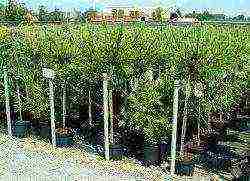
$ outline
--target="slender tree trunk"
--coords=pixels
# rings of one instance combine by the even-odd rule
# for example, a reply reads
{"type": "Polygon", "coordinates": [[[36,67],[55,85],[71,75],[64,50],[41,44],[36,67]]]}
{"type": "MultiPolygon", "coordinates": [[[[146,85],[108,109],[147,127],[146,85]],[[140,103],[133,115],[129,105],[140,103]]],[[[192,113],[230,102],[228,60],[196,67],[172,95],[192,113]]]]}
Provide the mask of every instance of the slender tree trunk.
{"type": "Polygon", "coordinates": [[[200,103],[199,102],[199,106],[198,110],[199,108],[198,115],[198,119],[199,117],[197,124],[197,130],[198,128],[197,133],[197,140],[198,138],[197,142],[198,148],[200,145],[200,121],[201,115],[200,117],[201,113],[200,103]]]}
{"type": "Polygon", "coordinates": [[[21,100],[20,93],[19,85],[17,85],[17,91],[18,97],[19,111],[20,121],[22,122],[23,121],[22,116],[22,104],[21,100]]]}
{"type": "Polygon", "coordinates": [[[133,83],[133,92],[136,92],[138,87],[138,82],[139,82],[138,78],[134,78],[133,81],[132,85],[133,83]]]}
{"type": "Polygon", "coordinates": [[[51,128],[52,144],[54,146],[56,146],[56,142],[55,127],[55,114],[54,110],[55,112],[54,107],[54,94],[53,81],[51,80],[49,80],[50,92],[50,100],[51,116],[51,128]]]}
{"type": "Polygon", "coordinates": [[[91,92],[89,88],[89,104],[88,108],[89,120],[89,125],[92,126],[93,125],[92,114],[92,108],[91,110],[92,106],[91,96],[91,92]]]}
{"type": "Polygon", "coordinates": [[[175,81],[175,87],[173,101],[174,99],[173,104],[173,119],[172,134],[171,151],[171,169],[170,171],[172,176],[174,175],[175,171],[175,167],[176,151],[176,146],[177,130],[177,124],[178,108],[178,97],[179,85],[179,81],[175,81]]]}
{"type": "Polygon", "coordinates": [[[150,68],[147,72],[147,76],[149,77],[147,77],[149,81],[153,81],[153,70],[151,69],[150,68]]]}
{"type": "Polygon", "coordinates": [[[63,128],[67,127],[66,126],[66,81],[65,79],[63,86],[63,128]]]}
{"type": "Polygon", "coordinates": [[[220,125],[223,121],[223,112],[220,112],[220,125]]]}
{"type": "Polygon", "coordinates": [[[112,89],[110,90],[109,91],[109,111],[110,125],[110,143],[113,144],[113,131],[114,127],[113,122],[113,98],[112,93],[113,93],[112,89]]]}
{"type": "Polygon", "coordinates": [[[105,74],[103,74],[104,79],[103,84],[103,95],[104,111],[104,134],[105,140],[104,138],[105,142],[105,159],[108,160],[109,160],[109,135],[108,120],[109,116],[108,109],[109,106],[108,101],[108,80],[106,72],[105,74]]]}
{"type": "Polygon", "coordinates": [[[4,73],[4,81],[5,89],[6,105],[6,111],[7,119],[8,131],[8,135],[11,136],[12,136],[11,120],[10,110],[10,106],[9,93],[10,92],[8,84],[8,76],[6,71],[7,71],[5,68],[4,73]]]}
{"type": "Polygon", "coordinates": [[[184,148],[185,141],[186,131],[186,125],[188,117],[188,103],[190,94],[189,89],[189,82],[187,82],[185,88],[185,97],[184,112],[182,127],[181,140],[180,155],[181,156],[185,155],[184,154],[184,150],[183,152],[184,148]]]}
{"type": "Polygon", "coordinates": [[[127,106],[128,100],[128,92],[129,91],[125,90],[124,99],[123,106],[121,107],[121,111],[123,119],[121,120],[125,121],[122,123],[125,125],[127,125],[127,108],[128,104],[127,106]]]}

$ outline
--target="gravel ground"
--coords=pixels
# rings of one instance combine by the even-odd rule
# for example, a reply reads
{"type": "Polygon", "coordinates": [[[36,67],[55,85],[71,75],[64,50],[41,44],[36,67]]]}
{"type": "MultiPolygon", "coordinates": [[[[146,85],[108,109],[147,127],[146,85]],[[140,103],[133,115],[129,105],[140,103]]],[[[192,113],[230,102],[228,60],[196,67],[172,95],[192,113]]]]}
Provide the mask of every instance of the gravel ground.
{"type": "Polygon", "coordinates": [[[0,156],[1,164],[0,175],[6,180],[8,177],[23,176],[28,178],[33,176],[50,178],[51,179],[55,179],[61,176],[98,176],[97,171],[88,169],[81,167],[81,164],[74,158],[64,158],[64,159],[52,154],[48,154],[45,152],[39,152],[39,150],[29,151],[25,148],[25,146],[22,141],[6,137],[4,139],[1,134],[0,149],[0,156]],[[5,140],[6,138],[9,140],[5,140]]]}
{"type": "MultiPolygon", "coordinates": [[[[153,180],[157,181],[164,180],[169,180],[171,179],[167,179],[168,171],[163,172],[163,169],[159,167],[145,167],[130,159],[126,159],[118,161],[106,161],[84,151],[81,147],[81,142],[78,142],[78,146],[71,148],[53,148],[52,145],[35,137],[29,137],[21,139],[17,138],[9,138],[5,133],[0,133],[0,181],[19,180],[23,181],[30,180],[51,180],[49,181],[58,180],[115,180],[153,180]]],[[[175,176],[172,180],[209,180],[209,177],[215,174],[209,173],[199,167],[195,167],[194,173],[194,177],[175,176]]]]}
{"type": "Polygon", "coordinates": [[[162,180],[163,173],[157,170],[152,171],[152,169],[137,165],[131,161],[126,160],[118,161],[112,161],[98,160],[82,150],[75,148],[53,148],[51,144],[45,142],[32,137],[20,139],[16,138],[11,138],[4,134],[0,133],[0,180],[53,180],[87,180],[85,178],[97,180],[105,178],[105,180],[158,180],[162,180]],[[109,177],[112,176],[112,179],[109,177]]]}

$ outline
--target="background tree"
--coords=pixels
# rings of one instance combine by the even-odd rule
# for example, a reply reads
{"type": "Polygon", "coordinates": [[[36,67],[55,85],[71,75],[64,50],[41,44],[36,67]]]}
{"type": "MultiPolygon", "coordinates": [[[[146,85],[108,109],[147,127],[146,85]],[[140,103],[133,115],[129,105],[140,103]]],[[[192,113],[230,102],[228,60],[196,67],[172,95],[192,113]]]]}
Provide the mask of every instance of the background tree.
{"type": "Polygon", "coordinates": [[[131,10],[129,14],[130,16],[131,17],[134,19],[138,19],[138,18],[140,15],[140,11],[138,10],[132,10],[132,12],[131,10]]]}
{"type": "Polygon", "coordinates": [[[5,20],[10,21],[12,21],[15,25],[19,24],[24,21],[25,21],[25,17],[28,11],[27,8],[26,8],[24,3],[17,3],[19,4],[13,3],[10,1],[8,5],[5,10],[5,20]]]}
{"type": "Polygon", "coordinates": [[[112,14],[113,18],[117,18],[118,14],[118,10],[114,8],[112,10],[112,14]]]}
{"type": "Polygon", "coordinates": [[[94,18],[97,14],[97,11],[92,9],[90,9],[88,10],[83,13],[85,18],[88,22],[92,19],[90,18],[94,18]]]}
{"type": "Polygon", "coordinates": [[[5,7],[1,2],[0,4],[0,21],[4,21],[5,19],[5,7]]]}
{"type": "Polygon", "coordinates": [[[64,19],[64,15],[62,11],[61,11],[57,8],[55,8],[55,10],[49,13],[49,21],[63,21],[64,19]]]}
{"type": "Polygon", "coordinates": [[[117,15],[118,13],[118,18],[123,18],[125,14],[124,10],[123,9],[119,9],[117,15]]]}
{"type": "Polygon", "coordinates": [[[241,14],[242,15],[239,15],[233,18],[233,20],[238,21],[245,21],[246,19],[246,17],[245,16],[241,14]]]}
{"type": "Polygon", "coordinates": [[[162,8],[160,7],[159,7],[155,9],[152,14],[152,17],[154,21],[162,21],[164,19],[163,16],[163,12],[164,12],[162,8]]]}
{"type": "Polygon", "coordinates": [[[202,13],[204,14],[199,15],[198,19],[202,21],[205,21],[203,20],[208,21],[213,19],[213,17],[209,12],[208,10],[207,10],[202,13]]]}
{"type": "Polygon", "coordinates": [[[178,8],[176,9],[176,13],[178,16],[178,18],[182,17],[182,14],[180,9],[178,8]]]}
{"type": "Polygon", "coordinates": [[[38,20],[42,22],[47,22],[49,19],[48,15],[49,15],[47,8],[45,6],[41,5],[40,7],[39,5],[38,14],[38,20]]]}
{"type": "MultiPolygon", "coordinates": [[[[74,19],[77,21],[80,21],[81,19],[81,12],[76,9],[74,9],[74,13],[75,15],[74,19]]],[[[64,17],[64,19],[65,19],[65,18],[64,17]]]]}

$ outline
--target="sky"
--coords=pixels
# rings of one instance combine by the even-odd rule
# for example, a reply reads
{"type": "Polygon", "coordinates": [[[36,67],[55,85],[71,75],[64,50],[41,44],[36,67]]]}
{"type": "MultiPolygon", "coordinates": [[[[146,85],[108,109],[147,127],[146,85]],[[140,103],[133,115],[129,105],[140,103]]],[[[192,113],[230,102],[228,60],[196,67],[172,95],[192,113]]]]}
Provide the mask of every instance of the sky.
{"type": "MultiPolygon", "coordinates": [[[[107,6],[118,5],[126,6],[145,7],[159,7],[159,6],[167,8],[176,6],[181,8],[182,10],[189,11],[195,10],[197,11],[207,9],[214,12],[219,12],[232,15],[238,14],[242,13],[250,16],[250,0],[96,0],[96,9],[101,10],[107,6]]],[[[65,9],[65,10],[70,9],[76,8],[82,10],[82,11],[90,7],[92,0],[18,0],[25,3],[28,6],[33,8],[31,9],[36,9],[40,5],[44,5],[49,7],[49,9],[54,9],[55,7],[65,9]]],[[[7,0],[0,0],[3,4],[7,0]]]]}

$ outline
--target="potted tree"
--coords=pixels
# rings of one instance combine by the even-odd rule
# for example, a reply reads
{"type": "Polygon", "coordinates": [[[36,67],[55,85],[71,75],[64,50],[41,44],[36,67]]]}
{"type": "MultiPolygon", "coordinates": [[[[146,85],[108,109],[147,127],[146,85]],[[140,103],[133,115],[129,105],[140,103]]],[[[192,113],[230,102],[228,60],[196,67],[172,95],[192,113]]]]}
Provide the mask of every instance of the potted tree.
{"type": "Polygon", "coordinates": [[[148,127],[144,129],[145,136],[144,149],[143,147],[144,158],[146,165],[153,164],[158,164],[160,160],[160,153],[159,140],[158,141],[157,136],[154,132],[153,127],[148,127]]]}
{"type": "Polygon", "coordinates": [[[144,136],[143,156],[145,161],[146,165],[155,164],[160,164],[160,145],[161,139],[168,136],[170,129],[170,125],[167,121],[168,111],[166,115],[166,110],[161,104],[160,106],[159,98],[161,94],[160,90],[158,85],[146,84],[141,84],[138,88],[138,93],[133,94],[129,98],[129,112],[133,126],[138,127],[143,130],[144,136]],[[143,91],[143,94],[139,93],[143,91]]]}
{"type": "Polygon", "coordinates": [[[21,86],[22,85],[21,78],[20,76],[16,76],[16,96],[14,96],[15,102],[19,103],[18,104],[18,113],[17,113],[14,111],[13,110],[14,116],[14,125],[13,129],[14,131],[14,135],[18,137],[24,137],[29,129],[30,129],[31,125],[30,120],[26,118],[28,117],[23,115],[25,114],[23,113],[27,114],[27,112],[24,112],[23,105],[22,96],[24,91],[23,90],[21,86]]]}

